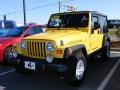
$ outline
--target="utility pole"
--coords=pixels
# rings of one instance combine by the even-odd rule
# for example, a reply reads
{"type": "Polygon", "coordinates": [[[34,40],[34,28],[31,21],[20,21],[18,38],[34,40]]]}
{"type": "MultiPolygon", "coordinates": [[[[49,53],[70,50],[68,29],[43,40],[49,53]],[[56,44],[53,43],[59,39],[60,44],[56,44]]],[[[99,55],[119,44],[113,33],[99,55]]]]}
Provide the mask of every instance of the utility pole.
{"type": "Polygon", "coordinates": [[[25,5],[25,0],[23,0],[23,11],[24,21],[24,25],[26,25],[26,5],[25,7],[26,3],[25,5]]]}
{"type": "Polygon", "coordinates": [[[60,0],[59,1],[59,13],[61,12],[60,8],[61,10],[61,4],[60,0]]]}
{"type": "Polygon", "coordinates": [[[4,20],[6,20],[6,15],[3,16],[4,20]]]}

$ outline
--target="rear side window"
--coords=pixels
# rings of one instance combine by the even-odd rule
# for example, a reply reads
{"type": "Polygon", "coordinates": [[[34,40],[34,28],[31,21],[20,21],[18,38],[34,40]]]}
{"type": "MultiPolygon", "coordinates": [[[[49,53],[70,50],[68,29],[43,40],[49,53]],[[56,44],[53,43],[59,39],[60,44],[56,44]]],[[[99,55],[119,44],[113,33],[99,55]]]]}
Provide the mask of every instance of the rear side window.
{"type": "Polygon", "coordinates": [[[0,22],[0,29],[2,29],[2,22],[0,22]]]}
{"type": "Polygon", "coordinates": [[[5,29],[10,29],[14,28],[14,23],[12,22],[4,22],[4,25],[5,29]]]}

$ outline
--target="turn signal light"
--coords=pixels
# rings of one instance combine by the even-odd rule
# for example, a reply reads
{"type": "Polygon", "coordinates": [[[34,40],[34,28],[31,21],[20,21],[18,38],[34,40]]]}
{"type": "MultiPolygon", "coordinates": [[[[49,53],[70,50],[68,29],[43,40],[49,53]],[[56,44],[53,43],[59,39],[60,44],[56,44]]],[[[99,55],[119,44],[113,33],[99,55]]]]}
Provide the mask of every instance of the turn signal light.
{"type": "Polygon", "coordinates": [[[62,54],[64,52],[61,50],[57,50],[57,54],[62,54]]]}

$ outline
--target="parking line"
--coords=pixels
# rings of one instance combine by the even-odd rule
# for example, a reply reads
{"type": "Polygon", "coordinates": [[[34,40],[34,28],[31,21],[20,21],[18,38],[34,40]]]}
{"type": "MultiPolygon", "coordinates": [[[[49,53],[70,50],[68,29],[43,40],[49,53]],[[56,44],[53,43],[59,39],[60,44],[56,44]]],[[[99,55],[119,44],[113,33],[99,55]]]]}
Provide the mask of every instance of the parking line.
{"type": "Polygon", "coordinates": [[[15,71],[15,69],[13,69],[2,73],[0,73],[0,76],[2,76],[15,71]]]}
{"type": "Polygon", "coordinates": [[[115,65],[114,65],[112,69],[108,74],[104,80],[102,82],[97,89],[98,90],[103,90],[106,86],[110,80],[112,76],[118,67],[120,63],[120,59],[119,61],[117,61],[115,65]]]}
{"type": "Polygon", "coordinates": [[[1,86],[0,85],[0,90],[5,90],[5,87],[1,86]]]}

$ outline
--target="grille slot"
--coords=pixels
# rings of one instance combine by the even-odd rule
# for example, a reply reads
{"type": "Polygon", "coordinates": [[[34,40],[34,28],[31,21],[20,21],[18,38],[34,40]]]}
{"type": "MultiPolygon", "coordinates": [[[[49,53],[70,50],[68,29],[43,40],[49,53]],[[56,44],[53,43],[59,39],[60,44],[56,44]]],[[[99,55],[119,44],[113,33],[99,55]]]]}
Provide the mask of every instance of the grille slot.
{"type": "Polygon", "coordinates": [[[32,41],[27,41],[27,51],[29,56],[42,57],[40,58],[45,57],[46,57],[45,44],[45,42],[38,42],[40,41],[36,42],[32,41]]]}

